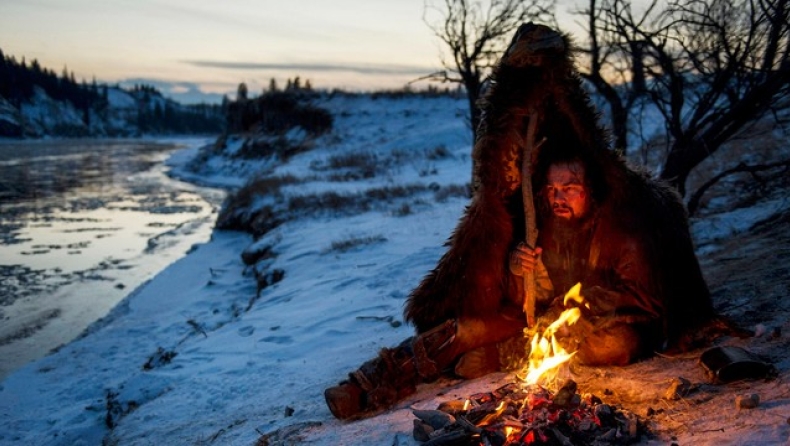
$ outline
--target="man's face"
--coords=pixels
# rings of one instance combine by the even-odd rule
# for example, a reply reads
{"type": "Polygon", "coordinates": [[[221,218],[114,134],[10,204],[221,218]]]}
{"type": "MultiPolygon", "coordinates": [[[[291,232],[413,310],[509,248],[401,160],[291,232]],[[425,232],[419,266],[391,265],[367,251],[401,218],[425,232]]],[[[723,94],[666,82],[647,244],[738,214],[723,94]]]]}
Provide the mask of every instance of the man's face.
{"type": "Polygon", "coordinates": [[[571,221],[581,218],[587,213],[589,205],[588,191],[585,186],[584,167],[580,161],[556,163],[550,166],[547,175],[547,182],[543,191],[554,216],[560,219],[571,221]]]}

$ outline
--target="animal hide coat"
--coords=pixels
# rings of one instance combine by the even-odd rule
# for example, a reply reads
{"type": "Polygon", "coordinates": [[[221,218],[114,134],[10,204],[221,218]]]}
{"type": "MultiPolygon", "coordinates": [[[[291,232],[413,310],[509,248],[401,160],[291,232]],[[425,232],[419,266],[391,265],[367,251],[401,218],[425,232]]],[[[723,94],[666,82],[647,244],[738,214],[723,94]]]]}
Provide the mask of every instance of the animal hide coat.
{"type": "Polygon", "coordinates": [[[630,167],[611,150],[607,133],[599,125],[599,118],[573,66],[571,44],[567,37],[547,27],[530,23],[521,26],[494,71],[489,85],[480,102],[483,116],[474,150],[473,197],[447,244],[448,249],[436,266],[411,293],[406,303],[404,317],[421,333],[451,318],[478,316],[501,312],[510,302],[519,306],[523,298],[518,284],[522,279],[510,273],[508,267],[509,252],[525,237],[520,171],[527,127],[532,112],[537,112],[537,138],[578,148],[580,154],[592,160],[605,186],[595,193],[604,234],[627,233],[644,241],[645,258],[652,273],[651,287],[659,304],[664,339],[675,345],[685,332],[710,320],[713,315],[711,299],[694,251],[684,205],[674,190],[652,179],[645,173],[630,167]]]}

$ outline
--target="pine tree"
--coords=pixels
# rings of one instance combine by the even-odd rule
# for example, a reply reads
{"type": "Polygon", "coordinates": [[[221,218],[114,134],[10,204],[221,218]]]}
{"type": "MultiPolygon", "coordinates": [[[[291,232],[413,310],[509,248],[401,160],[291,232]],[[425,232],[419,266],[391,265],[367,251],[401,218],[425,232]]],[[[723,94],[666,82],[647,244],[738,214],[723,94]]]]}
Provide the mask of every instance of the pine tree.
{"type": "Polygon", "coordinates": [[[243,82],[239,84],[237,92],[237,101],[246,101],[248,98],[248,89],[247,84],[243,82]]]}

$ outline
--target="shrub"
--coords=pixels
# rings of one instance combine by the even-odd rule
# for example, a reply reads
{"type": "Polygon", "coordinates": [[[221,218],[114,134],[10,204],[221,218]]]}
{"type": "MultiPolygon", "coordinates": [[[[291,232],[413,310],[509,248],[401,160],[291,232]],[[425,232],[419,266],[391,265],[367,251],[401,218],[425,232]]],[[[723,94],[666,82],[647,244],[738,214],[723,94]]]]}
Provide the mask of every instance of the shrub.
{"type": "Polygon", "coordinates": [[[312,136],[318,136],[331,130],[333,123],[333,116],[326,110],[313,105],[300,102],[301,96],[290,92],[269,92],[249,101],[245,99],[228,103],[227,120],[227,128],[230,133],[242,133],[256,130],[267,134],[278,135],[284,134],[295,127],[300,127],[312,136]]]}
{"type": "Polygon", "coordinates": [[[437,202],[443,202],[452,197],[470,197],[471,190],[468,184],[464,185],[449,185],[441,187],[435,191],[434,196],[437,202]]]}
{"type": "MultiPolygon", "coordinates": [[[[257,178],[249,182],[236,191],[229,194],[220,209],[216,224],[217,229],[242,230],[250,230],[255,219],[256,215],[252,215],[252,207],[257,197],[278,197],[282,186],[299,182],[299,179],[291,175],[269,176],[257,178]]],[[[260,214],[272,216],[276,214],[273,210],[265,212],[263,207],[256,211],[260,214]]],[[[259,220],[258,224],[263,224],[259,220]]]]}
{"type": "Polygon", "coordinates": [[[384,166],[379,160],[377,156],[369,152],[356,152],[346,154],[331,156],[324,162],[312,162],[310,168],[313,170],[319,171],[330,170],[341,170],[343,173],[333,173],[329,178],[336,181],[350,181],[374,177],[384,166]]]}
{"type": "Polygon", "coordinates": [[[445,145],[441,144],[431,149],[426,150],[425,154],[427,159],[431,160],[435,160],[444,159],[452,157],[452,155],[445,145]]]}
{"type": "Polygon", "coordinates": [[[355,236],[341,240],[332,242],[331,247],[328,252],[345,252],[358,247],[388,241],[383,235],[376,235],[372,236],[359,237],[355,236]]]}

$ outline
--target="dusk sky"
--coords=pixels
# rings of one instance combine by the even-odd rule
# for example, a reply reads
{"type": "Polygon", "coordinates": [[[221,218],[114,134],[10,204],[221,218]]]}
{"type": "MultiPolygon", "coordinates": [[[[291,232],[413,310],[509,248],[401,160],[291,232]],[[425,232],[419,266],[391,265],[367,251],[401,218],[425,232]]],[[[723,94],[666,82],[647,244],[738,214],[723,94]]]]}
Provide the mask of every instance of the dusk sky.
{"type": "MultiPolygon", "coordinates": [[[[221,2],[202,0],[0,0],[0,48],[7,55],[30,62],[35,59],[43,66],[60,74],[65,66],[79,80],[113,83],[147,83],[155,86],[166,94],[188,102],[191,93],[215,94],[203,98],[216,101],[224,94],[234,95],[239,82],[245,82],[252,94],[266,89],[272,77],[283,87],[287,79],[297,77],[310,81],[315,88],[340,88],[350,90],[367,90],[401,88],[408,82],[439,69],[444,47],[423,20],[425,0],[234,0],[221,2]]],[[[567,8],[558,7],[562,14],[567,8]]]]}

